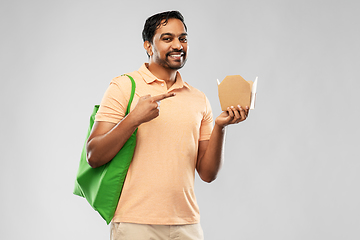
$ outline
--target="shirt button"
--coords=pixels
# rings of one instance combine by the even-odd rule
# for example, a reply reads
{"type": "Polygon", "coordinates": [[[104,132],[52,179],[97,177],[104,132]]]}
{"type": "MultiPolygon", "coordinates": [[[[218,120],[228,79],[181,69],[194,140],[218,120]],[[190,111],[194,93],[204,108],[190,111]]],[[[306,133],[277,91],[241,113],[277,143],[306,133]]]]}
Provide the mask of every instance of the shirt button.
{"type": "Polygon", "coordinates": [[[164,86],[164,83],[162,83],[161,86],[164,86]]]}

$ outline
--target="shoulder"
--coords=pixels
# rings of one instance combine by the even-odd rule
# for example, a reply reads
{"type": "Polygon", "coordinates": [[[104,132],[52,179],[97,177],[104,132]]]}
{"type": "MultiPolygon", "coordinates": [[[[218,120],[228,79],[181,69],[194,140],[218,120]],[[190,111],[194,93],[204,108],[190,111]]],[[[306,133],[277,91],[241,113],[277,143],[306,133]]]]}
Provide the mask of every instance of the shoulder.
{"type": "Polygon", "coordinates": [[[113,78],[111,81],[111,84],[115,84],[120,86],[126,84],[124,85],[129,84],[131,84],[131,82],[128,76],[127,75],[131,76],[136,82],[137,76],[134,76],[139,74],[135,71],[134,72],[126,73],[113,78]]]}
{"type": "Polygon", "coordinates": [[[134,80],[136,84],[139,80],[139,73],[136,71],[133,72],[126,73],[122,75],[116,77],[111,80],[110,85],[115,85],[122,90],[125,90],[126,93],[127,89],[129,89],[130,92],[131,86],[132,84],[130,79],[127,75],[131,76],[134,80]]]}
{"type": "Polygon", "coordinates": [[[187,89],[188,88],[190,93],[191,93],[192,96],[203,99],[205,101],[207,101],[207,97],[206,97],[205,93],[204,93],[198,89],[192,86],[186,82],[184,82],[184,86],[185,84],[187,89]]]}

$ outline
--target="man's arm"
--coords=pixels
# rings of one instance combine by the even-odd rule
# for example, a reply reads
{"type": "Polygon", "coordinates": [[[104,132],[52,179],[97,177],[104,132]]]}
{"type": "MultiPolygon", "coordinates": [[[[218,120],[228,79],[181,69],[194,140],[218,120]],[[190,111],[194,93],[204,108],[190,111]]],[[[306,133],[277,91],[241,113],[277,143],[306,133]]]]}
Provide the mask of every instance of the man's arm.
{"type": "Polygon", "coordinates": [[[229,108],[218,116],[215,121],[215,125],[209,140],[205,141],[199,141],[198,156],[196,168],[202,180],[209,183],[215,180],[223,162],[223,153],[225,134],[225,127],[230,124],[235,124],[245,120],[248,116],[249,108],[244,109],[239,106],[229,108]]]}
{"type": "Polygon", "coordinates": [[[95,122],[93,128],[86,145],[88,162],[91,167],[95,168],[105,164],[111,160],[120,150],[138,126],[159,116],[158,102],[169,97],[175,96],[175,93],[167,93],[152,97],[148,95],[140,98],[135,108],[121,121],[117,124],[106,122],[95,122]]]}

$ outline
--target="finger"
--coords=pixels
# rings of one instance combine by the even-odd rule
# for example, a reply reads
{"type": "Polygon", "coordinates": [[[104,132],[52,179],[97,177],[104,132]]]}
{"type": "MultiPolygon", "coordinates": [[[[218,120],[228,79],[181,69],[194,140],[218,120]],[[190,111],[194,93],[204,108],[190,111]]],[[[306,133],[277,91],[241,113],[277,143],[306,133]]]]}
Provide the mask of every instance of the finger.
{"type": "Polygon", "coordinates": [[[250,110],[248,106],[247,105],[245,111],[246,115],[246,119],[247,118],[249,114],[249,110],[250,110]]]}
{"type": "Polygon", "coordinates": [[[153,102],[154,101],[160,101],[170,97],[172,97],[176,95],[175,93],[164,93],[166,94],[162,94],[152,97],[153,102]]]}
{"type": "Polygon", "coordinates": [[[246,117],[246,113],[244,109],[240,106],[238,106],[239,110],[239,112],[241,116],[239,120],[241,121],[245,120],[247,116],[246,117]]]}
{"type": "Polygon", "coordinates": [[[152,105],[150,105],[154,108],[152,109],[159,109],[159,105],[158,102],[151,102],[152,105]]]}
{"type": "Polygon", "coordinates": [[[230,118],[234,118],[234,113],[230,107],[228,107],[227,110],[228,113],[230,118]]]}
{"type": "Polygon", "coordinates": [[[146,99],[150,98],[152,96],[149,94],[147,95],[145,95],[141,97],[141,98],[145,100],[146,99]]]}
{"type": "Polygon", "coordinates": [[[236,121],[242,117],[240,114],[241,108],[238,104],[238,109],[237,109],[234,107],[232,107],[233,113],[234,111],[235,119],[236,121]]]}

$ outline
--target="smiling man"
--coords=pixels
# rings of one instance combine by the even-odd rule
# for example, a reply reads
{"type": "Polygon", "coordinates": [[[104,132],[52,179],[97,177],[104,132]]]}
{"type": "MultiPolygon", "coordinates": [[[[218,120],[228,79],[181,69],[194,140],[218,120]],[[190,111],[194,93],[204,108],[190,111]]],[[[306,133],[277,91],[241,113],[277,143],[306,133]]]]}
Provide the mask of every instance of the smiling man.
{"type": "Polygon", "coordinates": [[[149,57],[149,62],[142,65],[138,71],[128,73],[136,81],[136,90],[130,113],[125,117],[126,108],[129,100],[131,89],[131,81],[125,76],[114,78],[104,96],[95,119],[93,130],[87,142],[88,163],[94,168],[110,162],[137,127],[137,143],[134,154],[111,226],[111,240],[131,239],[138,240],[157,239],[187,239],[192,240],[203,239],[203,233],[200,224],[199,210],[194,193],[194,185],[195,169],[204,182],[210,182],[215,179],[223,161],[222,154],[226,125],[242,122],[247,118],[248,108],[244,109],[239,106],[231,107],[217,117],[213,127],[213,119],[209,101],[203,93],[184,82],[178,70],[185,65],[188,54],[187,28],[182,15],[175,10],[154,15],[146,20],[143,31],[144,48],[149,57]]]}

